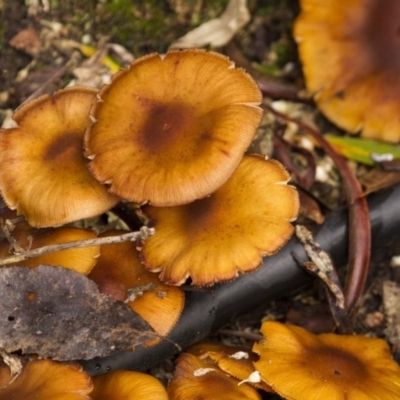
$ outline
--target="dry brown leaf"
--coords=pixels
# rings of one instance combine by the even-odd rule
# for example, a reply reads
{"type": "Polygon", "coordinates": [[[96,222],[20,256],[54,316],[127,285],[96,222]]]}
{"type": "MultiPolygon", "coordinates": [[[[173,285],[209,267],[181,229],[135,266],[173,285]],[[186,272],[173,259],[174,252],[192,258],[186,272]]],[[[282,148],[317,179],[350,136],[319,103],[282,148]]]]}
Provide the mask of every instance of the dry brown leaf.
{"type": "Polygon", "coordinates": [[[396,184],[400,182],[400,171],[386,171],[379,166],[377,166],[361,177],[360,182],[364,188],[364,195],[366,195],[379,190],[387,188],[396,184]]]}
{"type": "Polygon", "coordinates": [[[247,7],[246,0],[230,0],[226,9],[220,17],[206,22],[189,32],[185,35],[174,42],[171,46],[171,48],[189,48],[202,47],[209,44],[212,47],[219,47],[223,46],[229,42],[238,30],[239,30],[249,22],[250,18],[250,14],[247,7]]]}
{"type": "Polygon", "coordinates": [[[49,357],[58,360],[92,359],[97,356],[103,357],[129,349],[157,336],[149,325],[126,304],[113,301],[109,296],[99,293],[97,285],[83,275],[65,268],[42,265],[35,269],[24,267],[5,267],[0,269],[0,291],[1,295],[0,310],[0,347],[9,352],[21,350],[23,354],[35,353],[44,358],[49,357]]]}

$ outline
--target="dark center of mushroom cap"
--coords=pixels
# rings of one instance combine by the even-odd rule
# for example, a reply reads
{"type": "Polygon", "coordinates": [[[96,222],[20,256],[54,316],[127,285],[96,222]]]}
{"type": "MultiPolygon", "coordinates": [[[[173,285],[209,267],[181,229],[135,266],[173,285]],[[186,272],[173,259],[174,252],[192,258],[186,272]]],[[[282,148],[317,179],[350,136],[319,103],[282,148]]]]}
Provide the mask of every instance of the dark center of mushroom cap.
{"type": "Polygon", "coordinates": [[[50,143],[44,153],[43,159],[48,163],[53,164],[57,164],[60,168],[64,168],[68,166],[80,166],[88,161],[84,158],[83,151],[83,139],[81,133],[67,132],[50,143]]]}
{"type": "Polygon", "coordinates": [[[308,349],[307,359],[312,360],[312,368],[309,373],[319,378],[322,382],[330,382],[334,381],[338,384],[342,383],[353,384],[367,377],[368,373],[366,366],[355,356],[348,351],[324,344],[319,347],[308,349]]]}
{"type": "MultiPolygon", "coordinates": [[[[400,68],[400,0],[379,0],[377,1],[370,1],[364,6],[368,8],[365,24],[361,29],[363,39],[370,54],[371,63],[380,67],[383,66],[387,67],[400,68]]],[[[353,56],[357,57],[357,53],[353,56]]]]}
{"type": "Polygon", "coordinates": [[[193,109],[188,105],[180,103],[166,104],[152,100],[140,98],[138,100],[140,105],[145,109],[143,115],[147,116],[142,126],[138,127],[139,132],[139,144],[143,146],[152,153],[161,151],[167,148],[176,147],[176,151],[183,147],[186,140],[195,126],[195,115],[193,109]]]}
{"type": "Polygon", "coordinates": [[[194,202],[186,206],[187,213],[185,217],[186,221],[186,226],[188,233],[192,232],[193,230],[196,231],[200,228],[203,228],[207,226],[211,226],[217,223],[217,215],[214,215],[216,210],[215,207],[216,204],[214,196],[211,196],[194,202]]]}
{"type": "Polygon", "coordinates": [[[228,224],[227,217],[227,212],[233,212],[231,199],[219,195],[218,191],[208,197],[200,199],[184,206],[185,213],[182,217],[185,231],[189,237],[196,238],[199,242],[203,240],[207,241],[210,235],[215,235],[220,239],[235,235],[240,231],[240,222],[238,225],[235,218],[231,221],[229,230],[224,232],[223,226],[228,224]]]}
{"type": "Polygon", "coordinates": [[[74,155],[82,152],[82,146],[83,142],[82,139],[82,135],[70,132],[63,135],[50,143],[44,154],[44,158],[46,161],[50,161],[62,158],[68,158],[74,155]]]}

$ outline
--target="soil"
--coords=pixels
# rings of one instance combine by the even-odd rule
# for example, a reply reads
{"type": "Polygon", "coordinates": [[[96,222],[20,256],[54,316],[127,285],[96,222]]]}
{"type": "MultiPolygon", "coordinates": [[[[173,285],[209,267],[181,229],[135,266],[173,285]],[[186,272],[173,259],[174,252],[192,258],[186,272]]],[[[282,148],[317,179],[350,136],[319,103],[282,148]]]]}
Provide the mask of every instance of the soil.
{"type": "MultiPolygon", "coordinates": [[[[100,40],[121,44],[135,57],[154,52],[164,53],[175,40],[203,22],[216,17],[221,14],[228,2],[227,0],[213,1],[198,0],[194,1],[171,0],[162,2],[157,0],[137,1],[87,1],[75,0],[67,2],[51,1],[51,6],[48,10],[43,6],[49,2],[19,0],[7,1],[3,0],[0,4],[0,66],[2,72],[0,78],[0,108],[4,114],[4,109],[14,109],[20,104],[67,62],[72,52],[66,42],[71,40],[76,42],[98,46],[100,40]],[[36,37],[25,38],[16,45],[10,45],[10,41],[17,33],[30,28],[36,37]],[[32,48],[34,39],[40,41],[38,50],[32,54],[32,48]],[[28,68],[28,74],[23,79],[17,75],[23,68],[28,68]],[[57,35],[53,30],[59,30],[57,35]]],[[[239,32],[236,39],[246,57],[256,62],[261,70],[278,75],[284,75],[289,81],[302,80],[296,56],[296,49],[290,34],[290,26],[298,10],[297,2],[272,0],[249,1],[249,6],[254,18],[247,28],[239,32]],[[284,67],[291,66],[290,71],[282,72],[284,67]]],[[[49,93],[66,85],[72,77],[71,71],[67,71],[62,80],[54,80],[45,91],[49,93]]]]}

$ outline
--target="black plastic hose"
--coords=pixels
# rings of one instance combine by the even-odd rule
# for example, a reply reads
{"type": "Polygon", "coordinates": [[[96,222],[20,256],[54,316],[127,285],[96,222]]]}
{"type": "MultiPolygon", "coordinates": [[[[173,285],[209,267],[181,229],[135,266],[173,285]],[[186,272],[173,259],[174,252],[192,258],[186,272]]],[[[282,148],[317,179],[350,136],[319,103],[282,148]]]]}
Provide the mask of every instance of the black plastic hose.
{"type": "MultiPolygon", "coordinates": [[[[236,318],[261,306],[265,306],[270,301],[283,296],[308,284],[311,278],[298,265],[293,256],[302,261],[308,260],[303,248],[296,238],[292,238],[283,249],[273,256],[265,258],[262,265],[257,271],[241,276],[232,282],[218,285],[203,291],[186,291],[185,308],[177,324],[168,337],[168,341],[163,341],[153,348],[138,347],[132,352],[128,352],[101,359],[96,359],[80,362],[90,374],[95,375],[118,369],[127,369],[145,371],[178,352],[175,343],[184,348],[197,342],[236,318]]],[[[372,231],[372,250],[400,238],[400,184],[369,196],[368,200],[372,231]]],[[[328,214],[324,223],[314,234],[316,240],[331,256],[337,266],[346,262],[348,233],[347,214],[346,210],[338,210],[328,214]]]]}

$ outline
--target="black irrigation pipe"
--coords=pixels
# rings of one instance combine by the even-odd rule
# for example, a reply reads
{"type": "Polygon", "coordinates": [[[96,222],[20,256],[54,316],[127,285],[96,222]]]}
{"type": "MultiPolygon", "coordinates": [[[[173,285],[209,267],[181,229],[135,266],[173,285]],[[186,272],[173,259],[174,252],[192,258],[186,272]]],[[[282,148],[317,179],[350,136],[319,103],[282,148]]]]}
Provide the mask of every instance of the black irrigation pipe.
{"type": "MultiPolygon", "coordinates": [[[[308,259],[297,238],[292,238],[282,250],[273,256],[264,259],[262,267],[254,272],[241,276],[233,282],[222,284],[200,291],[187,291],[186,296],[186,303],[184,311],[178,323],[168,337],[168,341],[164,341],[152,348],[137,347],[134,352],[128,352],[104,358],[80,362],[90,374],[95,375],[117,369],[127,369],[145,371],[178,352],[175,343],[184,348],[199,341],[236,318],[261,306],[266,306],[269,301],[281,297],[301,288],[309,283],[310,278],[298,265],[291,254],[296,254],[297,258],[304,261],[308,259]]],[[[371,195],[368,198],[372,231],[372,250],[400,238],[400,184],[371,195]]],[[[347,210],[338,210],[328,214],[324,223],[315,233],[316,240],[324,250],[328,251],[337,265],[346,262],[348,233],[347,228],[347,210]]]]}

